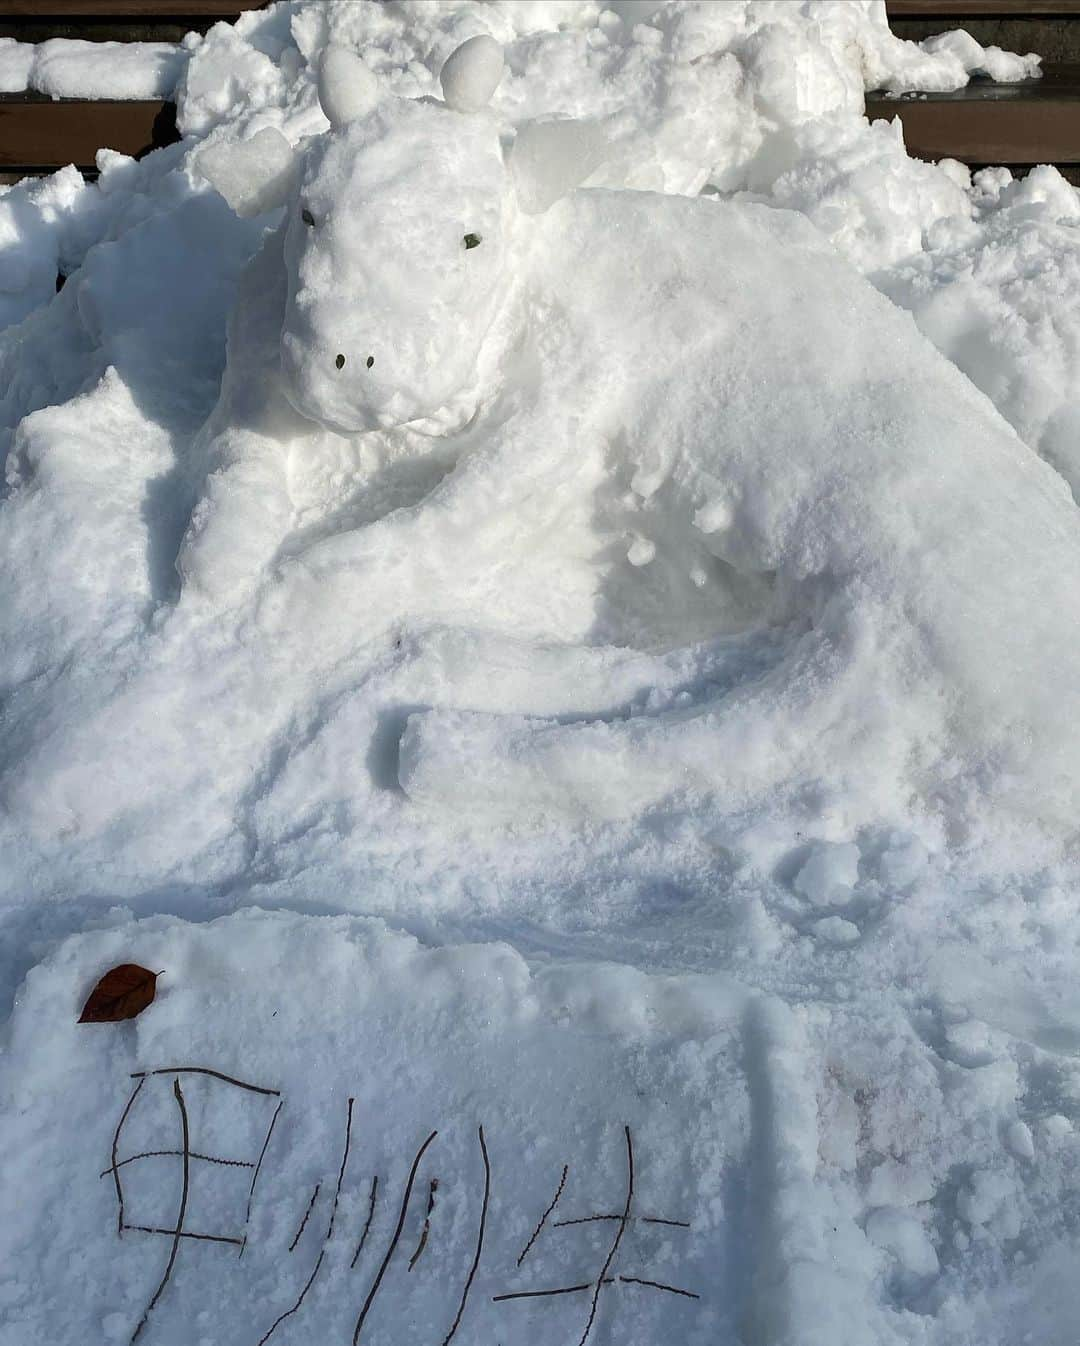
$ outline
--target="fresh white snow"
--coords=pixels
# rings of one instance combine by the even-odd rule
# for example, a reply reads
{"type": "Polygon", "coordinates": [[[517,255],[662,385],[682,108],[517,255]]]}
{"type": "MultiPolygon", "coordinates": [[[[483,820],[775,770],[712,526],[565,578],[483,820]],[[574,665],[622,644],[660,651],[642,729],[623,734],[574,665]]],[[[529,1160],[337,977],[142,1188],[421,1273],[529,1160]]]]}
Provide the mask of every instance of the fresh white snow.
{"type": "Polygon", "coordinates": [[[10,93],[31,90],[58,98],[120,99],[125,100],[169,98],[186,63],[187,52],[175,43],[98,41],[55,38],[36,44],[0,37],[0,92],[10,93]]]}
{"type": "Polygon", "coordinates": [[[881,3],[593,4],[583,0],[369,4],[291,0],[187,42],[178,93],[183,142],[136,163],[103,151],[96,185],[70,170],[0,195],[0,438],[7,474],[0,510],[0,987],[6,1000],[0,1114],[0,1343],[536,1342],[790,1346],[1065,1346],[1078,1338],[1080,1072],[1075,819],[1080,813],[1080,530],[1077,525],[1080,197],[1049,167],[1024,179],[909,160],[896,127],[863,120],[863,89],[957,87],[974,71],[1013,78],[1033,64],[955,37],[914,47],[889,35],[881,3]],[[100,973],[124,961],[161,971],[156,1002],[131,1024],[77,1025],[78,1011],[100,973]]]}

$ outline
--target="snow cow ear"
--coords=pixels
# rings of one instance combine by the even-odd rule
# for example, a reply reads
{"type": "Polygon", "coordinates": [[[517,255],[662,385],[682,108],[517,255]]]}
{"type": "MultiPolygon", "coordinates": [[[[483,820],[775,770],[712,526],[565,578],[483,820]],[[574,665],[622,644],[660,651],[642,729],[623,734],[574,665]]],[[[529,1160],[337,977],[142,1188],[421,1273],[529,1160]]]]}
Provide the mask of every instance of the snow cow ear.
{"type": "Polygon", "coordinates": [[[282,134],[273,128],[264,128],[246,141],[238,142],[225,141],[208,146],[195,156],[195,168],[224,198],[233,211],[242,218],[253,217],[285,204],[294,189],[299,170],[299,154],[282,134]]]}
{"type": "Polygon", "coordinates": [[[377,77],[355,51],[340,45],[332,44],[326,48],[320,61],[318,76],[318,96],[322,110],[334,128],[341,127],[367,114],[377,104],[379,93],[377,77]]]}
{"type": "Polygon", "coordinates": [[[509,154],[509,164],[520,207],[528,215],[544,213],[557,201],[587,179],[609,156],[610,144],[601,126],[595,122],[575,120],[527,122],[519,128],[509,154]]]}
{"type": "Polygon", "coordinates": [[[490,35],[482,34],[469,39],[454,50],[442,66],[440,80],[445,102],[453,110],[466,113],[478,112],[489,102],[503,74],[504,66],[502,47],[490,35]]]}

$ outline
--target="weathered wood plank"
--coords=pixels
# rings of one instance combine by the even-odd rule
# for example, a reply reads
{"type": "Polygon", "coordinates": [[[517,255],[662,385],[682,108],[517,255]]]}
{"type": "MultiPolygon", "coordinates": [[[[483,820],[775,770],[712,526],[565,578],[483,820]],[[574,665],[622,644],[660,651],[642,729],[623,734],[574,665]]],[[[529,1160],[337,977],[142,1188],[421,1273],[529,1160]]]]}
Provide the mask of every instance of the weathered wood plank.
{"type": "Polygon", "coordinates": [[[1080,0],[886,0],[888,17],[954,18],[958,19],[980,17],[994,18],[1011,17],[1033,18],[1038,17],[1080,17],[1080,0]]]}
{"type": "Polygon", "coordinates": [[[1008,86],[979,80],[956,92],[892,97],[881,94],[867,95],[867,115],[873,120],[901,117],[908,151],[919,158],[936,159],[948,156],[965,162],[985,164],[1080,163],[1080,68],[1073,66],[1049,67],[1043,79],[1008,86]]]}
{"type": "Polygon", "coordinates": [[[197,19],[214,18],[235,19],[244,11],[262,8],[267,0],[0,0],[0,18],[25,18],[34,20],[78,18],[134,18],[146,21],[172,21],[186,17],[197,19]]]}
{"type": "Polygon", "coordinates": [[[176,140],[175,107],[162,101],[72,100],[53,101],[37,95],[4,95],[0,97],[0,170],[29,167],[56,168],[72,163],[81,168],[93,168],[97,149],[107,147],[135,157],[176,140]]]}

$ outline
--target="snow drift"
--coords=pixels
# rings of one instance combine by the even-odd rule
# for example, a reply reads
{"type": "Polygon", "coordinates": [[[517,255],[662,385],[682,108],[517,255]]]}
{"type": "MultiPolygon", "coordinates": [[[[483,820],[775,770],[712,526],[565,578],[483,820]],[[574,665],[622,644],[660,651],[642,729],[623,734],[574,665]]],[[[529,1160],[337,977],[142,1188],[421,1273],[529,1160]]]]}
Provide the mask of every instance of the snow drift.
{"type": "MultiPolygon", "coordinates": [[[[107,958],[180,968],[175,992],[87,1067],[72,1132],[104,1109],[87,1073],[167,1069],[187,1041],[229,1075],[265,1028],[258,1067],[308,1097],[368,1043],[394,1131],[423,1140],[426,1098],[454,1107],[452,1227],[473,1226],[486,1115],[515,1130],[544,1094],[543,1132],[562,1124],[545,1061],[564,1060],[599,1169],[621,1173],[620,1131],[666,1106],[701,1163],[671,1173],[702,1200],[686,1265],[715,1277],[701,1316],[656,1288],[635,1340],[893,1343],[1069,1339],[1076,1304],[1029,1309],[1073,1248],[1077,1025],[1072,920],[1080,763],[1080,544],[1074,499],[1075,333],[1076,193],[1049,168],[1022,182],[909,160],[894,129],[861,120],[861,91],[1033,70],[957,39],[918,49],[890,38],[880,4],[570,4],[282,4],[193,43],[178,94],[186,141],[137,165],[105,153],[97,187],[65,175],[2,197],[7,492],[0,508],[0,790],[8,995],[34,962],[8,1032],[17,1089],[4,1108],[8,1150],[58,1143],[44,1117],[82,1046],[63,1016],[107,958]],[[271,985],[289,948],[308,970],[279,1032],[271,985]],[[192,1038],[192,986],[221,1027],[192,1038]],[[676,1088],[661,1062],[676,1038],[688,1072],[676,1088]],[[600,1028],[580,1006],[593,991],[616,1007],[600,1028]],[[536,1027],[564,1009],[575,1027],[562,1042],[536,1027]],[[700,1104],[717,1080],[729,1137],[700,1104]],[[621,1064],[593,1079],[597,1032],[621,1064]],[[463,954],[419,953],[401,930],[432,945],[468,944],[463,954]],[[486,1053],[505,1064],[505,1097],[492,1095],[486,1053]],[[292,908],[203,925],[244,905],[292,908]],[[732,1242],[742,1212],[755,1229],[749,1255],[732,1242]]],[[[45,1222],[10,1220],[19,1342],[74,1339],[26,1295],[45,1222]]],[[[148,1259],[119,1288],[94,1252],[88,1285],[107,1339],[129,1340],[147,1304],[148,1259]]],[[[276,1277],[264,1245],[217,1314],[246,1323],[276,1277]]],[[[324,1339],[354,1322],[326,1280],[290,1326],[324,1339]]],[[[510,1331],[493,1306],[504,1283],[479,1259],[485,1303],[460,1340],[510,1331]]],[[[298,1131],[287,1142],[309,1188],[325,1179],[298,1131]]],[[[533,1340],[575,1338],[567,1317],[530,1319],[533,1340]]],[[[47,1208],[83,1182],[71,1162],[55,1168],[47,1208]]],[[[271,1243],[296,1212],[254,1210],[271,1243]]],[[[599,1270],[588,1322],[612,1331],[599,1270]]],[[[368,1189],[339,1187],[353,1234],[368,1189]]],[[[428,1223],[406,1195],[402,1217],[417,1248],[428,1223]]],[[[551,1174],[508,1188],[531,1211],[551,1174]]],[[[417,1313],[454,1320],[425,1281],[417,1313]]],[[[330,1231],[312,1255],[345,1274],[330,1231]]],[[[445,1279],[469,1259],[432,1248],[445,1279]]],[[[394,1264],[395,1305],[417,1284],[394,1264]]],[[[62,1284],[70,1229],[47,1275],[62,1284]]],[[[304,1290],[298,1275],[266,1326],[304,1290]]],[[[172,1108],[167,1088],[138,1126],[172,1108]]]]}

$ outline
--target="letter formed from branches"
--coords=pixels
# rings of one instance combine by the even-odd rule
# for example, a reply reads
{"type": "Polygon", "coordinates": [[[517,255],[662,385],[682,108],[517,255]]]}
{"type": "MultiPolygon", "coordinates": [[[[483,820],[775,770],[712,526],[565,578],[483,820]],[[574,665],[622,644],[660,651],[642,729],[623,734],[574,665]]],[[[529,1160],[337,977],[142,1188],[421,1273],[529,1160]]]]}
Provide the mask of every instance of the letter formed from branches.
{"type": "Polygon", "coordinates": [[[577,1346],[586,1346],[595,1325],[601,1294],[605,1287],[618,1284],[659,1292],[687,1300],[699,1300],[698,1293],[641,1275],[623,1274],[617,1270],[616,1263],[631,1230],[640,1226],[665,1226],[672,1229],[689,1230],[689,1222],[650,1215],[638,1215],[635,1204],[635,1155],[633,1139],[629,1126],[624,1126],[626,1180],[621,1210],[557,1219],[569,1174],[569,1165],[563,1166],[552,1198],[517,1258],[517,1267],[521,1267],[543,1236],[551,1236],[555,1231],[583,1225],[611,1229],[605,1255],[597,1275],[591,1279],[575,1279],[575,1283],[561,1286],[515,1290],[493,1296],[493,1303],[527,1300],[551,1300],[568,1295],[588,1299],[588,1309],[577,1346]]]}
{"type": "MultiPolygon", "coordinates": [[[[371,1283],[355,1324],[352,1346],[359,1346],[366,1322],[400,1244],[422,1164],[429,1149],[438,1136],[438,1131],[432,1131],[419,1147],[412,1161],[399,1204],[396,1224],[371,1283]]],[[[451,1346],[467,1313],[475,1280],[484,1252],[491,1192],[492,1174],[484,1127],[480,1125],[476,1135],[483,1175],[483,1182],[471,1260],[452,1319],[441,1340],[441,1346],[451,1346]]],[[[439,1178],[432,1176],[427,1181],[423,1220],[406,1268],[410,1273],[419,1266],[432,1232],[432,1224],[437,1208],[439,1178]]],[[[354,1265],[366,1241],[375,1204],[377,1182],[372,1185],[369,1211],[362,1236],[353,1260],[354,1265]]],[[[432,1346],[440,1346],[438,1339],[433,1338],[432,1346]]]]}
{"type": "Polygon", "coordinates": [[[109,1165],[99,1176],[113,1180],[117,1203],[117,1234],[121,1239],[127,1232],[169,1239],[170,1252],[165,1270],[130,1337],[133,1344],[142,1336],[176,1269],[180,1249],[184,1241],[209,1242],[244,1249],[258,1177],[283,1103],[278,1091],[243,1081],[204,1067],[171,1067],[132,1075],[135,1082],[113,1134],[109,1165]],[[251,1099],[251,1105],[270,1117],[259,1150],[248,1159],[211,1153],[193,1134],[188,1102],[197,1093],[202,1115],[207,1113],[224,1092],[251,1099]],[[237,1231],[202,1230],[188,1220],[198,1221],[198,1212],[192,1212],[192,1174],[197,1167],[204,1167],[223,1176],[245,1170],[246,1205],[241,1227],[237,1231]],[[151,1166],[159,1173],[162,1162],[174,1161],[178,1177],[177,1218],[170,1228],[149,1219],[140,1220],[132,1214],[132,1205],[139,1206],[139,1175],[151,1166]],[[133,1125],[156,1115],[155,1108],[162,1087],[168,1087],[178,1114],[178,1144],[134,1147],[132,1153],[124,1153],[123,1138],[133,1125]]]}
{"type": "MultiPolygon", "coordinates": [[[[258,1346],[265,1346],[279,1326],[298,1312],[320,1273],[334,1232],[339,1201],[348,1163],[352,1141],[354,1097],[348,1097],[346,1116],[340,1161],[327,1223],[320,1250],[309,1277],[293,1303],[277,1316],[258,1341],[258,1346]]],[[[322,1185],[317,1183],[310,1198],[299,1226],[288,1249],[290,1253],[295,1251],[315,1207],[322,1185]]]]}

